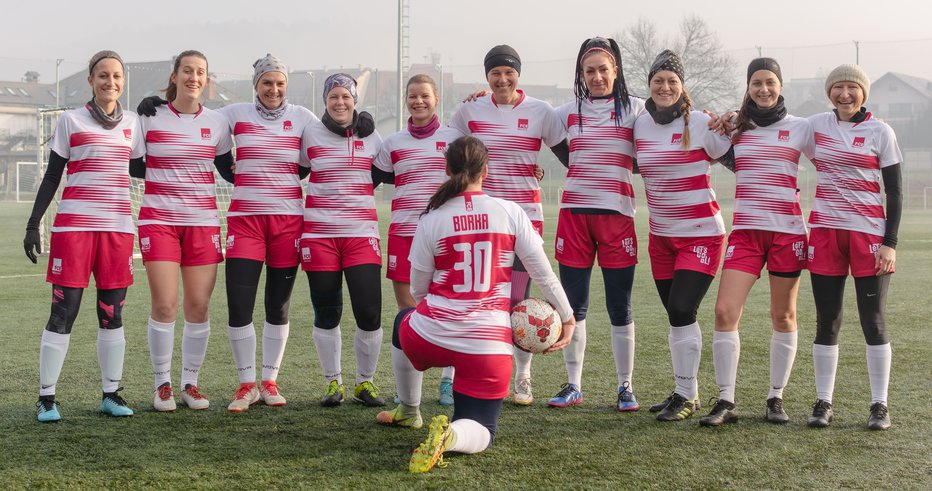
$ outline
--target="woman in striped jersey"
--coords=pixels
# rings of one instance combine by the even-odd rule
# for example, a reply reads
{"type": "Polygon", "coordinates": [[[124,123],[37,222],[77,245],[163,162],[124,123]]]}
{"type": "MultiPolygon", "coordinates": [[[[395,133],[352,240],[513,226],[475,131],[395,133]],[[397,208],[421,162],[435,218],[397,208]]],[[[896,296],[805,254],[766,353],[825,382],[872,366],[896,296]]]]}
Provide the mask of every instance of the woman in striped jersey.
{"type": "Polygon", "coordinates": [[[181,401],[190,409],[208,409],[209,401],[198,389],[198,375],[206,354],[210,329],[209,304],[216,280],[217,266],[222,260],[219,216],[215,198],[214,167],[230,167],[232,143],[228,124],[223,116],[202,106],[198,100],[209,82],[207,58],[199,51],[187,50],[176,56],[166,93],[169,103],[156,109],[156,115],[140,119],[147,159],[132,168],[132,176],[145,178],[145,190],[138,217],[139,243],[149,282],[152,307],[148,325],[148,338],[155,385],[153,404],[156,411],[174,411],[176,407],[171,380],[171,362],[173,354],[175,324],[179,305],[179,276],[183,287],[184,329],[182,339],[181,401]]]}
{"type": "Polygon", "coordinates": [[[698,408],[698,373],[701,351],[701,332],[696,318],[699,306],[714,278],[720,262],[725,229],[715,194],[710,185],[710,168],[712,161],[724,155],[731,146],[728,138],[708,129],[709,116],[692,109],[692,103],[684,84],[684,68],[679,56],[667,49],[656,57],[649,73],[650,99],[645,103],[646,111],[635,121],[636,157],[645,188],[648,206],[650,232],[648,249],[655,283],[670,322],[669,342],[676,388],[667,399],[650,407],[660,421],[678,421],[690,417],[698,408]]]}
{"type": "Polygon", "coordinates": [[[832,398],[838,359],[838,335],[841,325],[845,284],[849,272],[854,278],[859,317],[866,344],[867,370],[871,388],[870,414],[867,425],[870,430],[887,430],[891,424],[888,412],[887,397],[892,353],[885,320],[886,298],[896,259],[897,235],[902,205],[901,176],[902,155],[891,127],[875,118],[863,107],[869,96],[870,80],[858,65],[840,65],[831,72],[825,81],[825,91],[835,110],[808,118],[815,135],[815,164],[818,177],[816,193],[809,219],[810,233],[808,253],[808,263],[817,313],[817,334],[812,348],[817,396],[808,424],[812,427],[826,427],[833,421],[832,398]]]}
{"type": "Polygon", "coordinates": [[[133,412],[118,393],[123,369],[125,341],[121,312],[123,308],[128,286],[133,282],[133,226],[129,190],[128,161],[141,156],[143,148],[136,115],[122,110],[119,100],[125,83],[123,60],[115,51],[99,51],[90,60],[88,81],[94,96],[83,108],[67,111],[60,117],[51,141],[48,165],[27,224],[24,245],[26,255],[33,263],[37,262],[36,253],[42,253],[39,226],[42,217],[53,199],[66,168],[69,175],[51,229],[47,281],[52,284],[51,314],[40,339],[39,362],[40,385],[37,415],[38,422],[56,422],[62,419],[55,396],[56,386],[69,346],[72,328],[78,314],[83,293],[93,272],[97,288],[98,321],[97,352],[103,390],[100,412],[113,416],[131,416],[133,412]]]}
{"type": "MultiPolygon", "coordinates": [[[[373,184],[377,178],[373,161],[382,141],[369,114],[354,110],[357,101],[356,82],[350,75],[340,73],[329,76],[324,84],[323,97],[327,110],[320,122],[307,125],[302,136],[302,164],[310,169],[304,213],[304,225],[300,243],[301,266],[307,274],[314,313],[313,339],[327,386],[320,402],[325,408],[342,404],[345,392],[341,370],[341,354],[342,344],[340,324],[343,307],[342,283],[345,274],[356,324],[354,339],[356,359],[356,377],[353,400],[368,406],[383,406],[384,401],[373,381],[378,362],[383,334],[381,326],[381,290],[380,281],[381,253],[373,184]]],[[[392,170],[387,166],[380,171],[387,173],[392,170]]]]}
{"type": "Polygon", "coordinates": [[[783,390],[789,379],[797,349],[796,301],[801,270],[805,268],[807,239],[805,225],[798,199],[797,176],[800,155],[812,158],[813,140],[811,127],[806,119],[788,115],[781,95],[782,77],[779,64],[773,58],[759,58],[751,61],[747,70],[747,90],[735,123],[736,129],[732,135],[733,151],[729,155],[736,177],[736,188],[732,231],[728,239],[716,304],[715,328],[712,347],[716,379],[720,391],[719,400],[710,413],[699,421],[702,426],[716,426],[737,421],[738,417],[735,407],[735,388],[740,348],[738,326],[746,300],[763,267],[767,266],[770,287],[772,336],[770,346],[770,389],[766,403],[765,418],[771,423],[786,423],[789,419],[783,408],[783,390]]]}
{"type": "Polygon", "coordinates": [[[555,109],[569,136],[568,175],[562,199],[555,246],[561,282],[570,300],[577,323],[572,342],[563,353],[569,382],[547,404],[562,408],[583,402],[581,381],[586,342],[586,320],[591,272],[597,254],[605,283],[606,305],[611,323],[611,337],[618,382],[617,411],[637,411],[639,407],[631,388],[635,343],[634,325],[631,309],[631,294],[637,255],[637,246],[633,218],[635,210],[632,177],[634,148],[633,127],[636,119],[644,110],[644,101],[628,95],[623,73],[619,48],[615,40],[596,37],[584,41],[577,56],[574,87],[577,100],[555,109]]]}
{"type": "MultiPolygon", "coordinates": [[[[410,263],[408,257],[412,240],[420,217],[430,198],[446,179],[444,153],[449,143],[463,134],[447,126],[442,126],[435,112],[439,98],[435,81],[430,76],[421,74],[408,79],[406,90],[406,104],[410,115],[407,129],[389,136],[383,141],[375,162],[377,167],[392,169],[395,192],[392,203],[391,221],[388,233],[388,263],[386,277],[392,281],[398,309],[413,308],[415,304],[410,292],[410,263]]],[[[452,387],[453,367],[445,367],[442,372],[439,390],[441,405],[453,405],[452,387]]],[[[393,361],[400,354],[392,352],[393,361]]]]}

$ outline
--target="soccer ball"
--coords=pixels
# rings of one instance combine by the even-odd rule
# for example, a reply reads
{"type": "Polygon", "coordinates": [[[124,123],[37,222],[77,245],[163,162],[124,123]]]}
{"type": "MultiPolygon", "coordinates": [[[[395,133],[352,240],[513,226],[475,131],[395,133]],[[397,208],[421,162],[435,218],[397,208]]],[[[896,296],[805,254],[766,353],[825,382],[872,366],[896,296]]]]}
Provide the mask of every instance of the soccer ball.
{"type": "Polygon", "coordinates": [[[553,306],[545,300],[531,297],[520,302],[512,309],[511,318],[514,344],[522,350],[533,353],[541,353],[554,344],[560,336],[562,331],[562,322],[560,316],[555,310],[553,306]]]}

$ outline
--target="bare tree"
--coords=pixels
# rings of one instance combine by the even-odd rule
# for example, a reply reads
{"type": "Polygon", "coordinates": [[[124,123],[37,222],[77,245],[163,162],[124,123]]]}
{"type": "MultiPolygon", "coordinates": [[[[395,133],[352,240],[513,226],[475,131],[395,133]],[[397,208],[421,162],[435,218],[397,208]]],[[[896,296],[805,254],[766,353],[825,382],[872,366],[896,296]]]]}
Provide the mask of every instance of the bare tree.
{"type": "Polygon", "coordinates": [[[740,101],[739,82],[735,60],[725,52],[717,36],[700,16],[690,15],[681,20],[678,35],[662,39],[654,23],[642,18],[616,35],[622,52],[626,80],[632,93],[644,97],[649,97],[647,77],[654,59],[663,49],[670,48],[682,57],[685,71],[684,82],[696,109],[726,110],[735,108],[740,101]]]}

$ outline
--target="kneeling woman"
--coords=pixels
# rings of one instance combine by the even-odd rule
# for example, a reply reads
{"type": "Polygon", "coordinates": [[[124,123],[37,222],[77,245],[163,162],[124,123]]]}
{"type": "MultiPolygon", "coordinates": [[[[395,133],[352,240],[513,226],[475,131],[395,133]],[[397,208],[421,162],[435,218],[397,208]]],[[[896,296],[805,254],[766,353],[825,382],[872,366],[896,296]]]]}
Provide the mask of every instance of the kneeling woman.
{"type": "Polygon", "coordinates": [[[518,204],[484,195],[481,184],[488,174],[488,151],[479,139],[462,136],[449,146],[446,154],[449,179],[430,200],[427,212],[420,221],[411,248],[411,291],[418,307],[401,311],[394,322],[392,359],[401,402],[395,410],[379,413],[378,419],[381,423],[421,427],[419,405],[422,371],[432,367],[454,366],[457,374],[453,388],[455,408],[451,424],[444,414],[432,419],[427,439],[415,450],[410,462],[410,472],[427,472],[441,459],[444,452],[477,453],[486,449],[494,438],[502,403],[508,392],[511,375],[513,347],[509,315],[512,265],[519,258],[547,300],[555,305],[564,322],[561,337],[547,352],[564,348],[572,338],[575,322],[568,300],[543,250],[542,240],[518,204]],[[462,227],[463,223],[477,223],[481,226],[462,227]],[[459,217],[473,217],[477,220],[461,221],[459,217]]]}

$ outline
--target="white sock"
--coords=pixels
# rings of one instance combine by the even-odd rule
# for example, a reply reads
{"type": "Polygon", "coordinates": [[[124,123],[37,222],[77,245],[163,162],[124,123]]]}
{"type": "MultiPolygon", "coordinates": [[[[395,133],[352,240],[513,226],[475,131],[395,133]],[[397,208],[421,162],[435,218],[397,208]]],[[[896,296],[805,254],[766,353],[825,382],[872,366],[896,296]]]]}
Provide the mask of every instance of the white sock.
{"type": "Polygon", "coordinates": [[[776,397],[782,398],[784,388],[787,384],[794,364],[797,349],[798,331],[784,332],[773,331],[772,336],[770,350],[770,389],[768,395],[768,399],[776,397]]]}
{"type": "Polygon", "coordinates": [[[341,356],[342,342],[340,325],[330,329],[322,329],[314,326],[312,335],[317,353],[320,361],[323,375],[326,381],[336,380],[339,384],[343,383],[341,371],[341,356]]]}
{"type": "Polygon", "coordinates": [[[514,351],[513,357],[515,365],[515,381],[524,378],[530,378],[531,362],[533,358],[533,354],[521,350],[516,348],[514,351]]]}
{"type": "Polygon", "coordinates": [[[812,344],[812,350],[817,396],[818,400],[824,400],[831,403],[833,393],[839,353],[839,349],[838,345],[828,345],[812,344]]]}
{"type": "Polygon", "coordinates": [[[262,350],[263,354],[262,369],[262,381],[275,381],[279,372],[290,331],[290,324],[278,325],[273,325],[265,321],[263,331],[262,350]]]}
{"type": "Polygon", "coordinates": [[[626,381],[630,390],[632,390],[631,380],[633,375],[635,347],[635,324],[632,323],[624,326],[612,326],[611,337],[612,347],[615,363],[619,390],[626,381]]]}
{"type": "Polygon", "coordinates": [[[210,324],[209,320],[203,323],[193,323],[185,320],[182,338],[182,362],[181,389],[185,388],[189,384],[197,386],[199,372],[206,356],[207,349],[210,332],[210,324]]]}
{"type": "Polygon", "coordinates": [[[56,386],[68,349],[70,341],[70,334],[60,334],[43,329],[40,343],[39,360],[40,387],[39,396],[55,395],[56,386]]]}
{"type": "Polygon", "coordinates": [[[102,388],[103,392],[113,392],[119,390],[119,384],[122,378],[124,361],[125,345],[124,329],[122,327],[115,329],[98,329],[97,344],[97,354],[101,372],[102,388]]]}
{"type": "Polygon", "coordinates": [[[563,350],[565,364],[569,383],[574,385],[581,390],[581,381],[586,345],[586,319],[577,322],[570,344],[563,350]]]}
{"type": "Polygon", "coordinates": [[[399,398],[402,404],[413,407],[418,407],[421,402],[421,393],[423,376],[423,372],[416,370],[402,349],[391,346],[391,360],[399,398]]]}
{"type": "Polygon", "coordinates": [[[383,336],[383,331],[381,327],[373,331],[365,331],[357,327],[354,339],[354,347],[356,358],[356,385],[365,381],[372,381],[377,368],[383,336]]]}
{"type": "Polygon", "coordinates": [[[676,385],[675,392],[691,401],[698,397],[698,369],[701,356],[701,331],[697,322],[680,327],[671,327],[668,338],[671,354],[676,385]]]}
{"type": "Polygon", "coordinates": [[[234,327],[228,326],[228,338],[230,342],[234,361],[237,368],[239,383],[255,383],[256,379],[255,361],[256,355],[256,335],[253,323],[249,323],[248,325],[240,327],[234,327]]]}
{"type": "Polygon", "coordinates": [[[459,419],[454,421],[450,424],[454,439],[451,445],[446,448],[446,451],[468,454],[479,453],[488,448],[491,442],[491,434],[487,428],[475,420],[467,419],[459,419]]]}
{"type": "Polygon", "coordinates": [[[867,369],[870,381],[872,397],[871,404],[879,402],[887,405],[888,388],[892,356],[892,351],[890,343],[880,345],[869,345],[866,347],[867,369]]]}
{"type": "Polygon", "coordinates": [[[163,323],[155,321],[150,317],[148,321],[147,335],[151,362],[153,367],[154,381],[155,388],[171,380],[171,369],[173,350],[175,322],[163,323]]]}
{"type": "Polygon", "coordinates": [[[737,370],[740,354],[740,339],[738,331],[722,332],[714,330],[712,348],[716,382],[719,387],[719,399],[733,403],[735,402],[735,390],[737,370]]]}
{"type": "Polygon", "coordinates": [[[449,366],[447,367],[443,367],[441,373],[441,378],[444,379],[444,378],[452,380],[453,379],[455,374],[455,370],[453,366],[449,366]]]}

